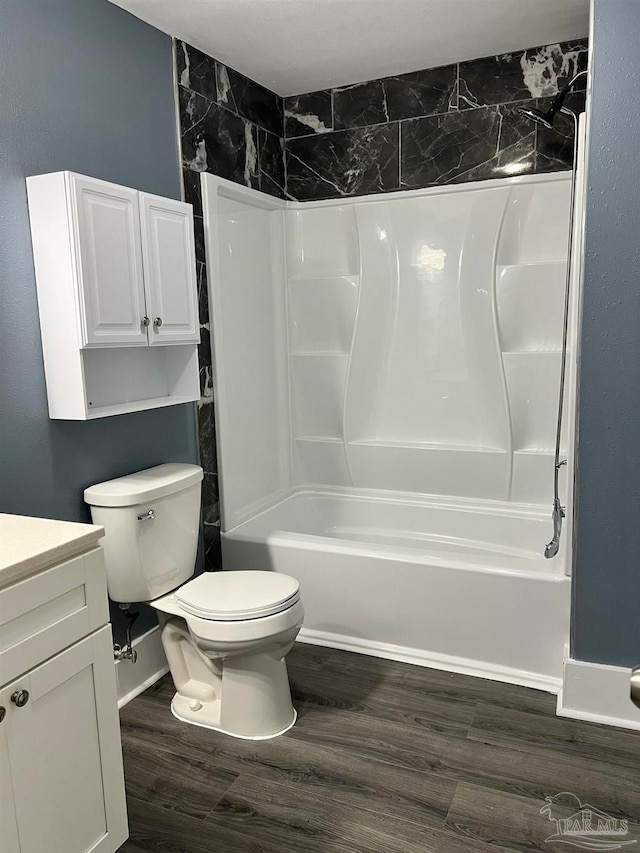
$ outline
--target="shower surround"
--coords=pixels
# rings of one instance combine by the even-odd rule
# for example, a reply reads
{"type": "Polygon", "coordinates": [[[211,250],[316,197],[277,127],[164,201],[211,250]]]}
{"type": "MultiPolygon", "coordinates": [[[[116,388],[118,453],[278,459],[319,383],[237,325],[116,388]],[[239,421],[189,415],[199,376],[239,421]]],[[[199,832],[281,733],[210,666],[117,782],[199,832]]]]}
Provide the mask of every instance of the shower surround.
{"type": "Polygon", "coordinates": [[[514,174],[543,173],[569,168],[572,160],[572,127],[560,117],[557,133],[536,129],[518,117],[515,108],[550,97],[578,70],[586,66],[587,42],[583,40],[538,48],[292,97],[282,98],[182,41],[175,41],[176,76],[185,199],[194,205],[202,342],[200,348],[201,399],[198,410],[201,462],[206,473],[203,488],[203,515],[205,526],[205,557],[208,568],[219,567],[218,467],[216,457],[207,276],[200,185],[200,173],[210,173],[279,198],[310,200],[480,180],[514,174]]]}
{"type": "MultiPolygon", "coordinates": [[[[570,174],[562,172],[317,202],[283,201],[210,175],[203,178],[215,364],[216,418],[222,473],[222,539],[225,567],[285,571],[301,581],[306,613],[303,640],[555,690],[560,687],[569,627],[572,496],[565,487],[573,478],[573,422],[575,402],[575,360],[571,354],[563,447],[563,501],[567,507],[567,527],[559,555],[545,561],[543,548],[551,533],[550,512],[569,218],[570,174]]],[[[575,353],[576,306],[572,305],[570,343],[575,353]]]]}

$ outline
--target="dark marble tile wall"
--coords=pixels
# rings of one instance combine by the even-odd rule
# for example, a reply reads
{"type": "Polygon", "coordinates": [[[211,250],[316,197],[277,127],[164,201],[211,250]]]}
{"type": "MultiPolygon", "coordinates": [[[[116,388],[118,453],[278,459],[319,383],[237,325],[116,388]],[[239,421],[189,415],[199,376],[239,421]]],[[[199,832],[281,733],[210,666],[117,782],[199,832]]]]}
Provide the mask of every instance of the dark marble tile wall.
{"type": "MultiPolygon", "coordinates": [[[[518,114],[517,107],[542,106],[578,71],[587,67],[587,41],[550,45],[298,96],[284,98],[285,148],[288,196],[301,200],[318,199],[397,190],[571,168],[573,128],[564,115],[557,120],[557,131],[538,128],[518,114]]],[[[578,106],[580,96],[575,96],[573,106],[578,106]]]]}
{"type": "Polygon", "coordinates": [[[221,567],[220,544],[218,470],[216,455],[211,353],[206,264],[199,173],[209,172],[282,198],[285,193],[284,152],[283,147],[284,123],[282,98],[184,42],[175,41],[176,55],[182,167],[185,200],[194,206],[196,251],[201,335],[199,354],[201,393],[198,409],[200,460],[205,473],[202,492],[205,568],[213,571],[221,567]]]}

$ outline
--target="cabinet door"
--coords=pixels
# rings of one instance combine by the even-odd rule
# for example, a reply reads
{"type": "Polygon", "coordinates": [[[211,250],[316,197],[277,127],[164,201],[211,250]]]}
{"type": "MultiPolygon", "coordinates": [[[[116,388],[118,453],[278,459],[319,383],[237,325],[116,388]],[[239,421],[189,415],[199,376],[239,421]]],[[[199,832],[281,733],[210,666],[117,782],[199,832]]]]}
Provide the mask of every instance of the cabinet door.
{"type": "MultiPolygon", "coordinates": [[[[6,718],[0,724],[0,848],[3,853],[20,853],[20,846],[14,804],[13,787],[8,756],[8,746],[6,718]]],[[[5,701],[10,698],[3,690],[0,694],[0,706],[6,711],[5,701]]]]}
{"type": "Polygon", "coordinates": [[[76,175],[71,175],[71,194],[79,281],[82,336],[84,347],[98,346],[147,345],[146,315],[139,220],[138,193],[134,190],[76,175]]]}
{"type": "Polygon", "coordinates": [[[151,322],[149,334],[150,345],[160,345],[199,341],[199,327],[193,220],[193,214],[191,205],[157,196],[141,193],[140,198],[143,257],[147,305],[151,322]]]}
{"type": "Polygon", "coordinates": [[[20,853],[114,853],[127,838],[126,811],[110,626],[105,627],[28,673],[0,691],[0,704],[6,708],[6,715],[0,726],[5,727],[6,771],[10,776],[20,853]],[[10,698],[17,691],[28,691],[28,701],[19,708],[10,698]]]}

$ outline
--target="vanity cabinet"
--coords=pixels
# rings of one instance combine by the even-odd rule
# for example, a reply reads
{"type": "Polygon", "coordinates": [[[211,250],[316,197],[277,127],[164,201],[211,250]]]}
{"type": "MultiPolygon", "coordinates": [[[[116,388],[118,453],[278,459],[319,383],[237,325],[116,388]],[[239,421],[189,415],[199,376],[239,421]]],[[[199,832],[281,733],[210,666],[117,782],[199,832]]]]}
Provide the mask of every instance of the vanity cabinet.
{"type": "Polygon", "coordinates": [[[60,172],[27,178],[27,185],[43,350],[50,417],[66,419],[87,419],[196,400],[199,396],[197,353],[199,326],[192,205],[69,172],[60,172]]]}
{"type": "Polygon", "coordinates": [[[112,750],[120,750],[119,733],[109,706],[116,700],[105,687],[108,672],[112,677],[114,668],[111,632],[107,626],[17,679],[0,691],[0,707],[7,709],[0,727],[0,774],[5,777],[6,791],[1,780],[3,853],[108,853],[114,853],[126,837],[126,826],[119,813],[123,813],[121,781],[114,772],[112,750]],[[4,824],[5,810],[7,814],[7,828],[4,824]]]}
{"type": "Polygon", "coordinates": [[[3,853],[115,853],[128,836],[111,630],[109,624],[102,548],[92,547],[89,551],[0,589],[0,709],[0,847],[3,853]]]}

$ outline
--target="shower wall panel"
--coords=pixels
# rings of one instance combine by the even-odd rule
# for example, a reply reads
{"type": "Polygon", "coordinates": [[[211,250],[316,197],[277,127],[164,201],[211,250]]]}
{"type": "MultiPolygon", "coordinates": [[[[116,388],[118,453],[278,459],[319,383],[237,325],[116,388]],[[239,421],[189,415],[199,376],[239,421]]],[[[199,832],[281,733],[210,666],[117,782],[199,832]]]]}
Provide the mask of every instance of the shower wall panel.
{"type": "MultiPolygon", "coordinates": [[[[203,176],[215,359],[216,424],[218,429],[225,511],[224,528],[229,530],[300,488],[385,492],[386,496],[433,496],[549,507],[552,490],[571,176],[561,173],[308,204],[285,202],[210,175],[203,176]]],[[[567,412],[574,404],[574,390],[566,396],[567,412]]]]}
{"type": "Polygon", "coordinates": [[[215,402],[216,427],[220,457],[223,530],[232,527],[261,511],[291,491],[291,451],[285,280],[283,203],[255,190],[240,187],[211,175],[203,175],[202,187],[207,227],[212,329],[214,338],[215,402]]]}
{"type": "Polygon", "coordinates": [[[286,212],[294,477],[294,484],[332,486],[544,504],[550,499],[558,389],[570,184],[568,175],[503,180],[461,187],[301,205],[286,212]]]}

